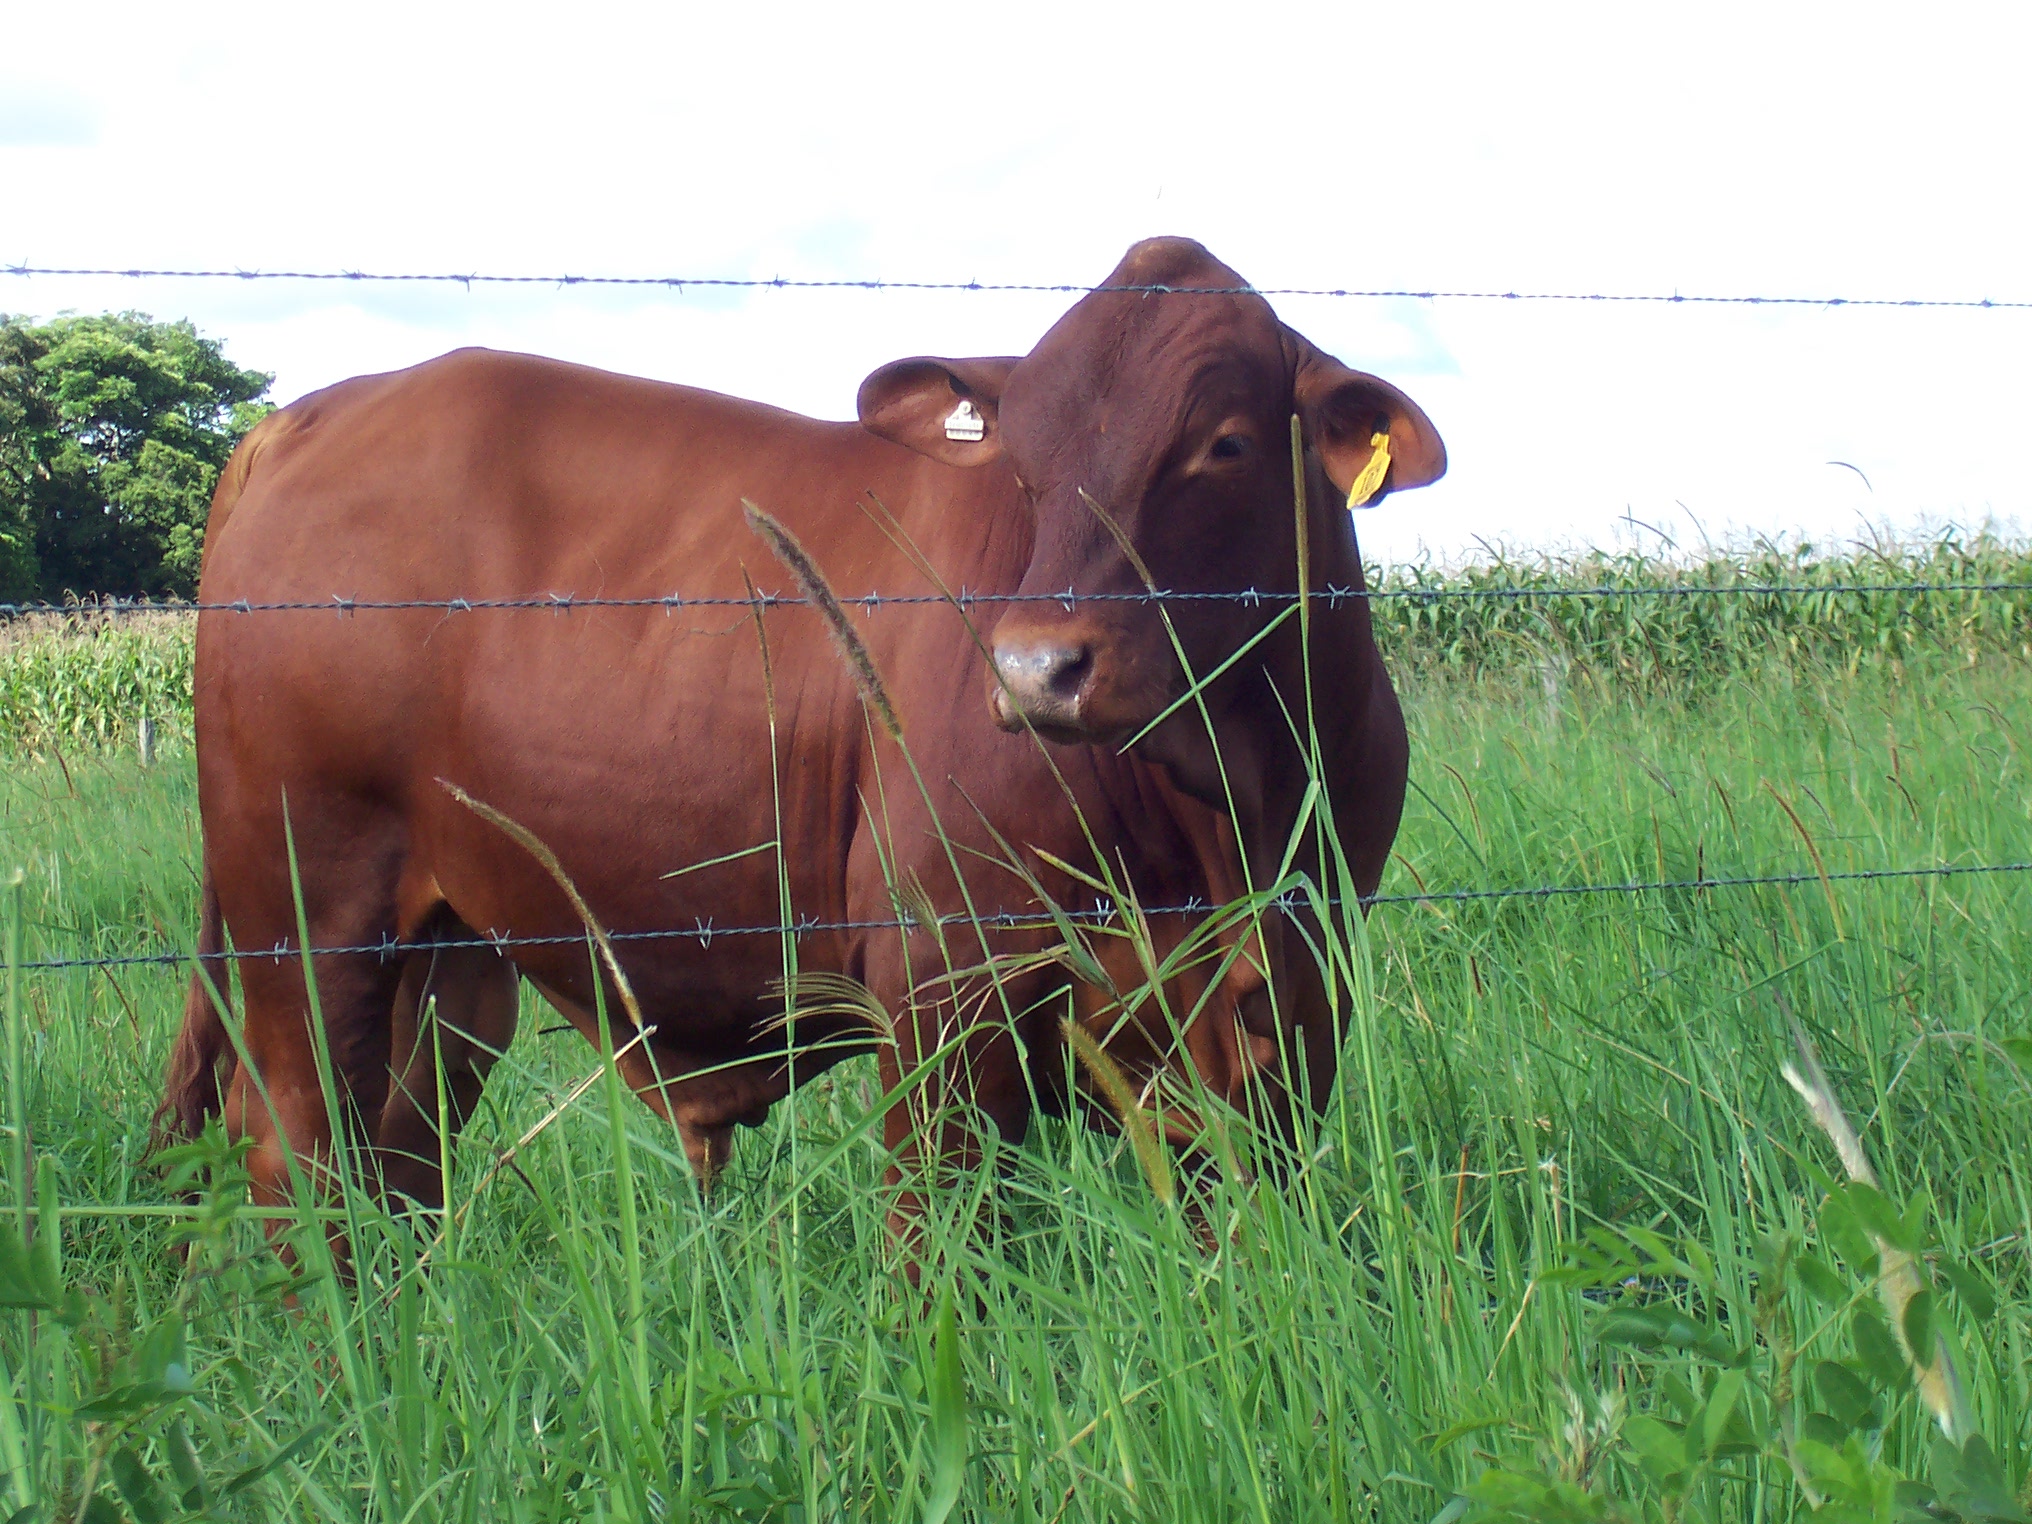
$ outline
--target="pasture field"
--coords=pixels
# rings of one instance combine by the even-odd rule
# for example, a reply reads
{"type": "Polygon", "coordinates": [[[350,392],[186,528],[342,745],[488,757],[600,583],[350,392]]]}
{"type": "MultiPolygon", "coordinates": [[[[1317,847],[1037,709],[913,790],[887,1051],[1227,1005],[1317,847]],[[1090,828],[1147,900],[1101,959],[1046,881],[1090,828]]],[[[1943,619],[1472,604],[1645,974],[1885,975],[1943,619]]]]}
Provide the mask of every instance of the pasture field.
{"type": "MultiPolygon", "coordinates": [[[[1901,1518],[1931,1486],[1947,1516],[2008,1518],[2032,1457],[2032,872],[1856,883],[1831,876],[1872,867],[2032,862],[2032,671],[2014,648],[2023,624],[1981,640],[1723,661],[1588,681],[1584,662],[1412,666],[1413,797],[1385,892],[1804,873],[1795,885],[1382,906],[1341,950],[1349,1028],[1339,1098],[1278,1171],[1203,1185],[1209,1235],[1160,1197],[1120,1137],[1049,1123],[940,1196],[922,1297],[901,1288],[884,1229],[872,1063],[839,1067],[740,1140],[729,1175],[702,1199],[669,1132],[604,1077],[599,1056],[534,1002],[457,1153],[449,1215],[393,1221],[348,1193],[358,1282],[331,1277],[317,1228],[298,1232],[305,1270],[291,1280],[236,1202],[229,1150],[188,1153],[201,1213],[181,1217],[144,1147],[183,976],[153,967],[21,974],[22,1090],[40,1168],[38,1261],[0,1254],[0,1319],[0,1515],[41,1502],[26,1518],[467,1520],[1233,1520],[1686,1519],[1901,1518]],[[1882,1178],[1882,1195],[1843,1186],[1835,1150],[1782,1077],[1795,1021],[1812,1039],[1882,1178]],[[1902,1354],[1948,1341],[1981,1445],[1944,1449],[1902,1354]],[[1872,1285],[1908,1248],[1931,1289],[1882,1315],[1872,1285]]],[[[0,782],[0,868],[20,863],[28,958],[187,945],[196,919],[194,787],[187,748],[145,771],[122,749],[21,757],[0,782]]]]}

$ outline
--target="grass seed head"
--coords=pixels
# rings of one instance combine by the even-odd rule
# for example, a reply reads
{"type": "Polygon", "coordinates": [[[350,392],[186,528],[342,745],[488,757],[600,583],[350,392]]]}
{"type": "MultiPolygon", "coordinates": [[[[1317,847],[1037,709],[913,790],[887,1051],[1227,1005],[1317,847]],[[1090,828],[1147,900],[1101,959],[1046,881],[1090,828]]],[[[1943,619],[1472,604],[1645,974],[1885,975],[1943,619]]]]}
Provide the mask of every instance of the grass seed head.
{"type": "Polygon", "coordinates": [[[894,741],[904,738],[900,719],[869,651],[809,553],[786,527],[746,498],[742,505],[747,523],[789,570],[809,603],[822,615],[845,659],[863,697],[894,741]]]}

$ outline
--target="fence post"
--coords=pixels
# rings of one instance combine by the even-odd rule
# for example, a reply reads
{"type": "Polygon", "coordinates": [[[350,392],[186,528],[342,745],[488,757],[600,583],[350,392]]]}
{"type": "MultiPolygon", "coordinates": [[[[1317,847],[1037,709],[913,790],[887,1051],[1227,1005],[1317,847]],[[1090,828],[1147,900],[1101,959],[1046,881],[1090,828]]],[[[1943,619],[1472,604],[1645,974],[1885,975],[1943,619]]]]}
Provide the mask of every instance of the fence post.
{"type": "Polygon", "coordinates": [[[32,1237],[31,1203],[33,1194],[25,1083],[25,1037],[20,985],[20,967],[22,960],[22,904],[25,870],[16,866],[5,879],[6,905],[6,996],[5,1000],[8,1122],[12,1130],[10,1166],[17,1231],[25,1249],[32,1237]]]}
{"type": "MultiPolygon", "coordinates": [[[[7,1122],[12,1128],[10,1159],[16,1231],[27,1261],[33,1226],[31,1207],[35,1186],[30,1174],[30,1138],[26,1104],[24,1019],[20,985],[22,957],[22,905],[25,871],[17,866],[5,877],[5,961],[6,967],[5,1026],[7,1122]]],[[[32,1307],[21,1311],[22,1348],[20,1418],[26,1443],[25,1475],[20,1476],[14,1490],[17,1502],[32,1510],[40,1500],[42,1415],[40,1411],[37,1314],[32,1307]]],[[[61,1233],[55,1222],[46,1225],[51,1231],[61,1233]]]]}
{"type": "Polygon", "coordinates": [[[139,765],[145,769],[154,765],[156,749],[156,727],[152,718],[144,711],[139,720],[137,730],[137,750],[139,765]]]}
{"type": "Polygon", "coordinates": [[[1569,665],[1563,655],[1548,650],[1537,663],[1537,674],[1542,702],[1544,722],[1548,728],[1556,729],[1559,723],[1562,694],[1569,665]]]}

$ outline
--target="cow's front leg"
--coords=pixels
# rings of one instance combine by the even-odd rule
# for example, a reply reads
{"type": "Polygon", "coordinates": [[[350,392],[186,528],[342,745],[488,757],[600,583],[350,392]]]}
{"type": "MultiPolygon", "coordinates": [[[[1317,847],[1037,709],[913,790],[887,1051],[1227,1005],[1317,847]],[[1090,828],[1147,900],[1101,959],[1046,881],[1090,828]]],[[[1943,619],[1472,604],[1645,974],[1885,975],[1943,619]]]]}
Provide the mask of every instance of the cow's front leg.
{"type": "MultiPolygon", "coordinates": [[[[891,1196],[887,1224],[898,1245],[902,1268],[913,1285],[920,1283],[925,1263],[936,1256],[927,1231],[947,1203],[950,1190],[967,1182],[981,1167],[991,1134],[996,1142],[1015,1144],[1023,1139],[1034,1104],[1025,1033],[1038,1021],[1036,979],[997,980],[979,972],[958,978],[944,972],[920,974],[913,986],[905,984],[900,953],[890,968],[871,956],[869,986],[896,1015],[892,1038],[880,1047],[878,1065],[885,1093],[893,1096],[883,1124],[890,1161],[884,1182],[891,1196]]],[[[940,958],[936,946],[916,951],[940,958]]],[[[921,954],[915,966],[924,969],[930,959],[921,954]]]]}
{"type": "Polygon", "coordinates": [[[597,1011],[588,1003],[533,975],[529,982],[599,1051],[611,1042],[623,1082],[656,1114],[674,1126],[702,1191],[710,1190],[730,1160],[735,1126],[760,1127],[774,1104],[790,1090],[789,1070],[782,1056],[753,1057],[695,1052],[658,1040],[654,1030],[641,1041],[625,1022],[611,1020],[604,1036],[597,1011]]]}

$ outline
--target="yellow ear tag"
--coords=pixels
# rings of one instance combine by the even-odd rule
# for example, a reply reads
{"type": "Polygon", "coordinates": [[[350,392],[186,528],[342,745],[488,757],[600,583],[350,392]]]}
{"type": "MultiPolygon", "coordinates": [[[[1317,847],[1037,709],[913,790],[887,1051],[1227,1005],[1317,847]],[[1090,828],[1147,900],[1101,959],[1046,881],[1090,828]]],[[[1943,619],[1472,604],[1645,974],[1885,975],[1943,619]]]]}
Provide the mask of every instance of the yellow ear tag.
{"type": "Polygon", "coordinates": [[[1372,454],[1352,484],[1348,494],[1347,505],[1349,509],[1359,508],[1366,504],[1381,487],[1390,465],[1389,435],[1379,431],[1372,436],[1372,454]]]}

